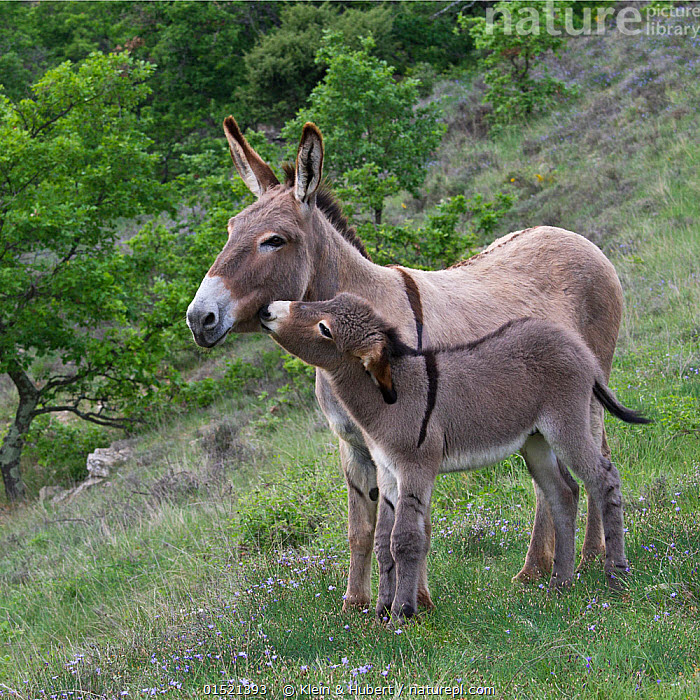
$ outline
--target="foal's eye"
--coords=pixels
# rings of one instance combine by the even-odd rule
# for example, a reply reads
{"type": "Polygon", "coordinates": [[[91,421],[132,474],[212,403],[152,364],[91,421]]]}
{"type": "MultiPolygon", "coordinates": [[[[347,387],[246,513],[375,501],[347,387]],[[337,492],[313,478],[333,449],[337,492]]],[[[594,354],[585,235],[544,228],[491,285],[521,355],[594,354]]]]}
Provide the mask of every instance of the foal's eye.
{"type": "Polygon", "coordinates": [[[329,328],[322,322],[321,321],[318,325],[320,331],[323,336],[327,338],[332,339],[332,334],[329,328]]]}
{"type": "Polygon", "coordinates": [[[264,250],[274,250],[279,248],[286,244],[286,240],[278,235],[273,235],[266,239],[260,243],[260,248],[264,250]]]}

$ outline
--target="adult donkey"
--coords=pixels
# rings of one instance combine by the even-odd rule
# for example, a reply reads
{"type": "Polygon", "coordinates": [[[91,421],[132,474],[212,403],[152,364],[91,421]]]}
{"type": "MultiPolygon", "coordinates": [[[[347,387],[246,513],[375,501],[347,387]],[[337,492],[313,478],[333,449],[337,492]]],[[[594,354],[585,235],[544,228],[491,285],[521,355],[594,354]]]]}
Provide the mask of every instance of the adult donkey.
{"type": "MultiPolygon", "coordinates": [[[[247,143],[233,117],[225,119],[224,129],[236,169],[258,200],[228,221],[228,240],[205,277],[187,311],[187,322],[198,345],[213,348],[230,332],[260,331],[259,310],[275,300],[326,300],[346,290],[370,301],[377,312],[399,330],[401,340],[416,347],[463,343],[490,332],[510,319],[532,315],[556,321],[578,333],[596,356],[608,380],[621,317],[622,290],[613,266],[596,246],[576,233],[545,226],[514,232],[498,240],[481,253],[446,270],[429,272],[373,264],[330,192],[321,185],[324,142],[315,124],[304,125],[294,169],[288,167],[286,183],[280,183],[271,169],[247,143]]],[[[340,456],[348,488],[350,567],[344,607],[370,605],[370,576],[378,492],[375,468],[361,434],[333,393],[323,371],[316,371],[316,397],[333,430],[340,439],[340,456]]],[[[515,579],[531,581],[551,570],[554,546],[552,513],[536,483],[536,511],[531,539],[524,566],[515,579]]],[[[581,562],[599,557],[605,551],[601,513],[589,493],[587,526],[581,562]]],[[[528,439],[522,451],[530,473],[540,473],[557,459],[538,434],[528,439]]],[[[600,403],[591,404],[591,425],[605,457],[609,457],[600,403]]],[[[431,608],[425,559],[421,567],[418,602],[431,608]]],[[[563,466],[557,470],[576,504],[580,488],[563,466]]]]}

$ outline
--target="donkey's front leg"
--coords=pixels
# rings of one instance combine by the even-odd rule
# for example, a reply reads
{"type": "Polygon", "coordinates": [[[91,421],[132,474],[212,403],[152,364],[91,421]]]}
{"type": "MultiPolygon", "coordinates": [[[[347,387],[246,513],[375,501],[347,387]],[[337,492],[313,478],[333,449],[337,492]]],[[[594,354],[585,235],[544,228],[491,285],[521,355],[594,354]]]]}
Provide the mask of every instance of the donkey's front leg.
{"type": "Polygon", "coordinates": [[[423,474],[414,472],[406,478],[400,477],[398,499],[396,506],[394,527],[391,536],[391,553],[396,566],[396,591],[392,607],[392,620],[397,623],[413,616],[417,610],[418,585],[422,567],[430,546],[429,535],[426,529],[426,519],[429,515],[429,509],[434,479],[433,474],[427,471],[423,474]]]}
{"type": "Polygon", "coordinates": [[[350,564],[347,588],[343,605],[344,612],[353,607],[368,608],[371,603],[371,575],[372,555],[377,509],[378,491],[376,479],[376,468],[367,449],[349,443],[341,439],[340,444],[341,461],[348,489],[348,537],[350,549],[350,564]]]}
{"type": "Polygon", "coordinates": [[[376,468],[359,429],[332,391],[328,378],[322,370],[316,370],[316,396],[320,407],[326,417],[333,432],[340,438],[339,445],[341,462],[348,490],[348,537],[351,556],[347,587],[343,605],[344,612],[355,607],[367,609],[371,602],[371,570],[378,495],[376,468]]]}

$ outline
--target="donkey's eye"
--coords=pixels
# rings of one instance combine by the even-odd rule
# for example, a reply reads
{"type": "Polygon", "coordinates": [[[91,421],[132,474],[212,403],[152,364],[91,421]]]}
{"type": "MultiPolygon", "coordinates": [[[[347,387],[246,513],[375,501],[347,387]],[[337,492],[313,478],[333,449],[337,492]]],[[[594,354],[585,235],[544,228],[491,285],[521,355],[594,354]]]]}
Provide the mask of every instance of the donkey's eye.
{"type": "Polygon", "coordinates": [[[331,339],[333,338],[332,334],[330,330],[323,322],[319,322],[318,326],[321,334],[325,337],[331,339]]]}
{"type": "Polygon", "coordinates": [[[260,248],[263,250],[274,250],[279,248],[286,244],[286,240],[278,235],[273,235],[266,239],[260,243],[260,248]]]}

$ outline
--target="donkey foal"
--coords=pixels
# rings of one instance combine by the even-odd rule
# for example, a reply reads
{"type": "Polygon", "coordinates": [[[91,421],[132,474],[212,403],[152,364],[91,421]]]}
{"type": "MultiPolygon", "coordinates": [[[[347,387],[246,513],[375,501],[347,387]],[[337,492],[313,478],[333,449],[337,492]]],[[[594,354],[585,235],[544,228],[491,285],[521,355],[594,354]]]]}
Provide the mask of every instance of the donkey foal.
{"type": "MultiPolygon", "coordinates": [[[[603,374],[593,354],[573,332],[534,317],[514,320],[472,343],[450,348],[416,351],[402,343],[395,332],[360,298],[344,292],[331,300],[311,303],[276,301],[260,311],[261,324],[280,345],[304,361],[326,371],[333,388],[363,432],[379,474],[380,504],[374,545],[380,572],[377,613],[380,617],[390,610],[393,620],[411,617],[416,611],[420,565],[429,548],[428,513],[434,481],[439,473],[480,468],[501,460],[522,447],[528,437],[540,436],[528,443],[528,449],[550,449],[582,479],[601,509],[606,543],[605,570],[611,584],[629,567],[625,556],[619,471],[603,456],[590,428],[591,392],[612,415],[635,424],[649,421],[621,405],[605,385],[603,374]]],[[[555,526],[555,552],[550,588],[569,586],[574,576],[575,523],[577,504],[554,459],[531,460],[541,466],[532,475],[548,500],[555,526]]]]}

